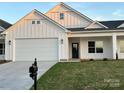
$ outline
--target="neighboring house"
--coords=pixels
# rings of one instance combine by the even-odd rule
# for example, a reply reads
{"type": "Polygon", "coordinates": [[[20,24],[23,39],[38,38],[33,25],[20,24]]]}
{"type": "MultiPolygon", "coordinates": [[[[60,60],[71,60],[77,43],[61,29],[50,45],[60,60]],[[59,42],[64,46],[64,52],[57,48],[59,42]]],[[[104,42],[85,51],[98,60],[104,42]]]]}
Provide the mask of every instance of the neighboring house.
{"type": "MultiPolygon", "coordinates": [[[[4,60],[5,58],[5,41],[4,36],[0,35],[0,60],[4,60]]],[[[1,33],[11,26],[11,24],[5,21],[0,19],[0,33],[1,33]]]]}
{"type": "Polygon", "coordinates": [[[67,61],[70,59],[101,59],[105,58],[112,59],[116,59],[117,53],[119,59],[124,59],[124,20],[116,21],[94,21],[86,16],[77,11],[69,6],[63,3],[60,3],[50,10],[47,13],[43,14],[37,10],[32,11],[2,33],[2,34],[5,38],[5,60],[20,61],[33,61],[35,57],[36,58],[40,61],[67,61]]]}

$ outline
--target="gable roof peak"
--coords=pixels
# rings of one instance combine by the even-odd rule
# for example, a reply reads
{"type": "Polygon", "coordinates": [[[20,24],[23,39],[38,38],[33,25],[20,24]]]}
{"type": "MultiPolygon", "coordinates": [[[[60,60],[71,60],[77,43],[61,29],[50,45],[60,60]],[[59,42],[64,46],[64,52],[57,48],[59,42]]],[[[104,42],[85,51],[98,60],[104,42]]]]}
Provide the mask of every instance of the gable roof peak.
{"type": "Polygon", "coordinates": [[[58,4],[66,4],[62,2],[61,2],[58,4]]]}
{"type": "Polygon", "coordinates": [[[33,13],[39,10],[35,9],[34,9],[31,11],[33,13]]]}
{"type": "Polygon", "coordinates": [[[62,5],[68,9],[74,12],[84,18],[85,18],[91,22],[95,22],[94,21],[80,12],[68,5],[62,2],[61,2],[55,6],[51,9],[44,14],[46,14],[56,7],[60,5],[62,5]]]}
{"type": "MultiPolygon", "coordinates": [[[[42,13],[36,9],[34,9],[26,15],[15,23],[15,24],[10,27],[10,28],[14,26],[16,24],[27,16],[32,13],[36,13],[40,15],[40,16],[44,16],[43,17],[51,22],[64,30],[66,31],[64,32],[69,32],[69,30],[68,30],[63,26],[53,20],[45,15],[45,14],[42,13]]],[[[9,30],[7,30],[2,33],[3,34],[4,34],[9,30]]],[[[8,27],[8,29],[9,29],[9,28],[8,27]]]]}

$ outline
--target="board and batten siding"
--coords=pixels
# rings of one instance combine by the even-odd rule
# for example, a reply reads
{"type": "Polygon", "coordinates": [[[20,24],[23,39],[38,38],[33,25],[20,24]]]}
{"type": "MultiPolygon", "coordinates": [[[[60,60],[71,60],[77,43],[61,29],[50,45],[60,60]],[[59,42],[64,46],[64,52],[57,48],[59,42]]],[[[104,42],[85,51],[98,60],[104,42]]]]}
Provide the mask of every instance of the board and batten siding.
{"type": "Polygon", "coordinates": [[[65,7],[60,5],[60,6],[55,7],[54,9],[46,13],[46,15],[52,19],[65,27],[69,28],[84,27],[85,27],[91,24],[91,22],[85,18],[84,18],[76,13],[70,10],[65,7]],[[60,19],[60,13],[64,13],[64,19],[60,19]]]}
{"type": "Polygon", "coordinates": [[[6,37],[5,42],[6,44],[5,51],[6,49],[5,54],[5,59],[8,60],[14,60],[15,58],[15,47],[16,45],[15,40],[18,38],[57,38],[58,40],[58,42],[59,60],[62,59],[67,59],[68,57],[68,41],[66,32],[63,30],[65,29],[63,29],[58,26],[54,24],[50,21],[46,19],[40,15],[39,15],[35,13],[31,13],[29,14],[21,20],[15,24],[15,25],[8,29],[8,31],[6,31],[6,37]],[[40,20],[41,24],[32,24],[32,20],[40,20]],[[11,45],[8,44],[9,40],[12,40],[11,45]],[[63,39],[63,44],[61,44],[61,39],[63,39]]]}

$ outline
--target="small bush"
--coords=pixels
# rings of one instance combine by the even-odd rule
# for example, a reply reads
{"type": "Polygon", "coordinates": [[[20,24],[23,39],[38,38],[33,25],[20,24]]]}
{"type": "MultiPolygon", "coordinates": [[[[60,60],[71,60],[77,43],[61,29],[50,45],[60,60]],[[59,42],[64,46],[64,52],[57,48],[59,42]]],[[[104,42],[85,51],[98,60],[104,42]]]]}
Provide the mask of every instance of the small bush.
{"type": "Polygon", "coordinates": [[[108,61],[108,59],[106,58],[104,58],[103,61],[108,61]]]}
{"type": "Polygon", "coordinates": [[[89,61],[94,61],[94,59],[89,59],[89,61]]]}

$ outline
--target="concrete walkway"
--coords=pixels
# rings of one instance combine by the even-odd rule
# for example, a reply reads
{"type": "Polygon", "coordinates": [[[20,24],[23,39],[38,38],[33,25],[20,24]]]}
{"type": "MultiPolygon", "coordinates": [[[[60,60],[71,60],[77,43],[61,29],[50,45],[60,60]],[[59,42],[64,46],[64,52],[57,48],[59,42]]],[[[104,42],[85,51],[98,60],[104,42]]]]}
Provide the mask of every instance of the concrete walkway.
{"type": "MultiPolygon", "coordinates": [[[[9,62],[11,63],[1,64],[0,65],[0,90],[27,90],[33,85],[33,81],[29,76],[29,68],[33,62],[9,62]]],[[[50,68],[55,64],[58,62],[38,62],[38,67],[39,69],[38,74],[38,78],[42,75],[50,68]]]]}

